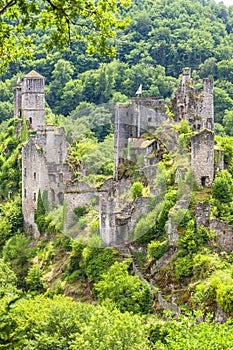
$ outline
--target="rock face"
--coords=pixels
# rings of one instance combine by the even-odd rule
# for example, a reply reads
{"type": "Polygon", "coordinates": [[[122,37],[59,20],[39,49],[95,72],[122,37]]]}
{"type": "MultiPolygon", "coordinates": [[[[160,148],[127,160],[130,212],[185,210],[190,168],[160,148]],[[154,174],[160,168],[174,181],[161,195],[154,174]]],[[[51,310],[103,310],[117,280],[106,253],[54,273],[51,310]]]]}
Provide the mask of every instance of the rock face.
{"type": "MultiPolygon", "coordinates": [[[[44,106],[44,77],[32,70],[15,89],[15,105],[14,116],[20,119],[25,118],[27,127],[32,133],[28,142],[23,145],[22,156],[22,178],[23,212],[26,230],[34,232],[35,237],[39,234],[34,220],[34,216],[39,191],[47,201],[47,205],[51,208],[56,204],[62,204],[64,200],[67,204],[67,216],[65,224],[65,229],[72,227],[74,209],[79,206],[88,205],[94,200],[99,206],[99,212],[101,237],[106,245],[119,245],[132,239],[132,233],[139,217],[149,211],[149,197],[139,197],[134,201],[124,197],[134,180],[134,174],[136,170],[142,177],[144,184],[149,184],[152,195],[158,195],[158,189],[154,187],[154,180],[157,174],[159,161],[170,151],[177,151],[178,135],[173,126],[174,123],[178,123],[182,120],[187,120],[191,129],[195,132],[191,139],[191,166],[196,180],[199,186],[211,186],[214,178],[214,173],[224,168],[222,151],[218,151],[214,158],[213,111],[213,82],[209,79],[203,79],[203,90],[200,94],[196,93],[192,85],[190,68],[185,68],[182,75],[181,82],[172,101],[173,120],[167,116],[164,101],[157,98],[136,98],[125,104],[118,104],[115,111],[114,166],[114,178],[106,181],[100,189],[93,188],[82,182],[74,181],[72,174],[66,162],[68,150],[64,129],[45,125],[44,106]],[[132,167],[130,175],[126,175],[128,165],[132,167]]],[[[207,225],[208,221],[207,214],[201,215],[201,208],[197,209],[197,225],[207,225]]],[[[183,176],[188,166],[182,166],[179,173],[183,176]]],[[[175,237],[175,232],[170,232],[170,237],[175,237]]],[[[219,226],[215,224],[217,232],[219,226]]]]}

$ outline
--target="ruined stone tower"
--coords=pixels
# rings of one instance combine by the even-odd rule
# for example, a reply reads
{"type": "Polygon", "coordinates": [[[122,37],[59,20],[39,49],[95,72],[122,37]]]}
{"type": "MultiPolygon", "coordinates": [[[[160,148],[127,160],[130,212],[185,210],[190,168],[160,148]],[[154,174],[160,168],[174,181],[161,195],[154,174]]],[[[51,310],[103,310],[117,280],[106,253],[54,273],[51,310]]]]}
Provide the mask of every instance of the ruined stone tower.
{"type": "Polygon", "coordinates": [[[193,171],[195,179],[198,185],[204,187],[209,187],[212,185],[214,178],[214,135],[212,131],[206,129],[192,136],[191,141],[191,167],[193,171]]]}
{"type": "Polygon", "coordinates": [[[31,231],[35,234],[38,233],[36,225],[34,221],[34,215],[37,205],[38,193],[40,191],[43,198],[51,208],[55,203],[63,204],[64,194],[64,178],[66,171],[67,146],[64,128],[57,128],[45,125],[44,108],[44,78],[35,71],[32,71],[24,77],[21,84],[15,88],[15,116],[26,118],[30,124],[30,128],[34,131],[29,140],[22,148],[22,204],[25,227],[27,231],[31,231]]]}
{"type": "Polygon", "coordinates": [[[45,120],[44,113],[45,108],[44,85],[44,77],[33,70],[25,76],[22,80],[21,84],[16,87],[14,91],[14,117],[26,118],[30,125],[31,129],[36,130],[40,126],[45,125],[45,120]]]}
{"type": "Polygon", "coordinates": [[[213,132],[214,128],[214,113],[213,90],[213,83],[212,79],[203,79],[203,90],[199,93],[197,93],[192,85],[191,74],[191,68],[184,68],[183,71],[181,82],[172,101],[172,108],[175,121],[179,122],[184,119],[188,122],[191,129],[195,134],[191,138],[191,166],[196,181],[199,186],[211,186],[214,178],[214,136],[213,132]]]}
{"type": "MultiPolygon", "coordinates": [[[[140,140],[143,134],[151,133],[163,123],[167,118],[164,100],[160,100],[157,98],[142,98],[138,99],[132,99],[129,104],[117,104],[115,112],[115,120],[114,143],[114,172],[117,179],[117,170],[120,163],[124,161],[124,159],[130,159],[129,148],[138,149],[138,153],[140,153],[140,147],[144,139],[140,140]]],[[[150,145],[146,145],[143,152],[146,153],[145,149],[153,144],[151,142],[150,145]]]]}
{"type": "Polygon", "coordinates": [[[191,68],[184,68],[183,71],[181,81],[172,101],[172,109],[174,116],[175,121],[179,122],[182,120],[188,121],[190,128],[194,131],[199,131],[204,129],[208,129],[213,131],[214,127],[214,116],[213,93],[213,83],[212,79],[203,79],[203,89],[201,93],[197,93],[192,85],[191,74],[191,68]]]}

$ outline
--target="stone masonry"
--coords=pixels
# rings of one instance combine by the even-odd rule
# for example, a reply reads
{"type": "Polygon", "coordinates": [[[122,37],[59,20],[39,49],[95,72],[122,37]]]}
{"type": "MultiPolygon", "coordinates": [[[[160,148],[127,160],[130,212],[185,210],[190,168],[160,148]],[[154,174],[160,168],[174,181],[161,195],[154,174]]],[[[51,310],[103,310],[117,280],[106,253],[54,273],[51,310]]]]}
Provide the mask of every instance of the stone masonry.
{"type": "Polygon", "coordinates": [[[26,231],[32,231],[36,237],[38,233],[34,219],[34,215],[37,204],[38,193],[41,192],[42,196],[47,197],[50,208],[57,204],[67,203],[67,221],[64,226],[68,231],[72,221],[73,213],[75,208],[82,205],[88,205],[94,199],[99,204],[100,234],[105,244],[118,245],[133,238],[131,234],[139,217],[149,211],[148,198],[142,197],[133,202],[122,197],[132,184],[135,178],[119,178],[119,168],[126,160],[130,164],[137,164],[139,174],[145,174],[153,192],[153,178],[156,174],[158,163],[167,152],[177,141],[178,136],[174,135],[168,147],[162,141],[169,137],[172,123],[179,123],[182,119],[187,120],[194,133],[191,139],[191,165],[196,180],[199,186],[211,186],[214,178],[214,166],[216,171],[223,167],[222,161],[223,155],[219,153],[219,161],[214,164],[213,105],[213,82],[207,78],[203,82],[203,90],[200,94],[196,93],[192,85],[190,68],[184,68],[180,85],[172,101],[172,111],[174,115],[174,122],[169,118],[166,112],[164,101],[156,98],[134,98],[127,104],[117,104],[115,115],[114,164],[114,177],[106,182],[98,190],[87,185],[74,180],[66,161],[68,152],[64,128],[57,128],[45,125],[44,105],[45,101],[44,92],[44,77],[32,70],[15,89],[15,117],[21,119],[25,118],[31,135],[29,141],[23,145],[22,154],[22,191],[23,213],[26,231]],[[166,132],[162,132],[161,138],[155,136],[155,132],[165,124],[167,125],[166,132]]]}

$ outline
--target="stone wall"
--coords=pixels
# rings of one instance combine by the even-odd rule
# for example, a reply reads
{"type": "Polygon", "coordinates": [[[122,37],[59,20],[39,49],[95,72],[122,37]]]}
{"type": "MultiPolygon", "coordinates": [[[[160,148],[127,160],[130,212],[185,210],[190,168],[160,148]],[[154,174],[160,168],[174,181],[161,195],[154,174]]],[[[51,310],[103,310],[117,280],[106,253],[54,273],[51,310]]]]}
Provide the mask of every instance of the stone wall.
{"type": "Polygon", "coordinates": [[[213,230],[214,230],[216,237],[216,243],[219,249],[220,249],[227,252],[231,252],[233,249],[233,227],[224,222],[215,219],[210,221],[210,229],[213,230]]]}
{"type": "Polygon", "coordinates": [[[196,204],[195,217],[196,215],[196,227],[198,228],[201,226],[209,227],[210,213],[210,203],[207,201],[206,201],[202,203],[200,202],[196,204]]]}
{"type": "Polygon", "coordinates": [[[24,220],[25,228],[27,232],[32,232],[36,236],[38,236],[38,231],[35,223],[34,222],[34,214],[37,207],[37,201],[39,189],[41,191],[41,195],[45,190],[49,191],[49,181],[47,169],[47,164],[45,154],[43,150],[37,146],[35,141],[35,137],[31,137],[29,141],[22,149],[22,208],[24,220]]]}
{"type": "Polygon", "coordinates": [[[179,122],[182,120],[188,121],[190,128],[194,131],[200,131],[204,129],[208,129],[213,131],[214,127],[214,114],[213,91],[213,83],[212,79],[203,79],[203,90],[200,95],[197,93],[192,85],[191,74],[191,68],[184,68],[183,70],[181,82],[172,100],[172,109],[174,116],[175,121],[179,122]]]}
{"type": "Polygon", "coordinates": [[[64,128],[55,129],[53,126],[40,126],[34,135],[31,136],[29,142],[23,146],[22,155],[22,178],[23,208],[23,212],[26,230],[30,228],[35,235],[38,234],[36,226],[34,222],[34,213],[36,208],[39,189],[42,195],[45,190],[46,191],[50,210],[54,204],[63,204],[64,198],[64,174],[67,179],[68,177],[68,172],[66,163],[65,163],[67,155],[67,145],[65,135],[64,128]]]}
{"type": "Polygon", "coordinates": [[[146,197],[139,197],[134,201],[127,199],[121,198],[122,194],[126,192],[126,190],[130,188],[132,179],[123,179],[117,182],[109,181],[106,185],[106,182],[99,191],[100,230],[101,238],[107,246],[111,245],[116,246],[124,245],[126,243],[133,240],[132,233],[140,216],[145,213],[149,212],[149,206],[150,198],[146,197]]]}
{"type": "Polygon", "coordinates": [[[119,163],[124,159],[127,158],[129,141],[128,142],[129,138],[139,138],[144,133],[152,133],[168,118],[166,112],[164,101],[156,98],[151,98],[146,99],[137,99],[131,100],[131,104],[119,104],[116,106],[115,117],[114,145],[114,172],[117,179],[117,171],[119,163]]]}
{"type": "MultiPolygon", "coordinates": [[[[29,72],[22,80],[21,87],[21,107],[18,102],[18,107],[19,111],[15,113],[24,117],[30,121],[31,126],[33,130],[37,130],[38,127],[45,124],[44,110],[45,108],[44,85],[44,77],[34,71],[29,72]]],[[[17,93],[14,97],[17,98],[17,93]]],[[[15,90],[18,91],[18,89],[15,90]]],[[[19,96],[18,99],[19,102],[19,96]]]]}
{"type": "Polygon", "coordinates": [[[214,133],[208,130],[203,130],[203,131],[191,137],[191,165],[194,175],[196,181],[199,186],[208,187],[212,185],[214,177],[214,133]]]}
{"type": "Polygon", "coordinates": [[[216,175],[219,171],[224,170],[224,151],[222,150],[214,150],[214,171],[216,175]]]}
{"type": "Polygon", "coordinates": [[[84,205],[89,206],[93,199],[96,199],[96,205],[98,205],[98,197],[96,189],[92,188],[87,184],[83,182],[77,182],[79,181],[72,183],[68,183],[65,188],[64,196],[64,200],[67,206],[67,211],[65,220],[64,225],[65,232],[70,234],[73,238],[75,236],[75,232],[72,232],[72,227],[75,227],[76,221],[75,223],[74,209],[80,206],[84,205]]]}

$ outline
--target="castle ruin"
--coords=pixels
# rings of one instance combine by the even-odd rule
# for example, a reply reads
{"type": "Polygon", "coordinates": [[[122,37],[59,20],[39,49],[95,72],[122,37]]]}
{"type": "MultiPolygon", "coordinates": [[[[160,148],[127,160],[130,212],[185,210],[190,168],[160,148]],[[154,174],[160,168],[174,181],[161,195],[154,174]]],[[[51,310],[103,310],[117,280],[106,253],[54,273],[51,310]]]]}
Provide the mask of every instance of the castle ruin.
{"type": "MultiPolygon", "coordinates": [[[[164,101],[156,98],[141,98],[133,99],[127,104],[117,104],[115,113],[114,152],[114,174],[113,179],[107,180],[98,190],[78,181],[72,181],[73,175],[66,162],[68,151],[64,128],[57,128],[45,124],[45,114],[44,77],[32,70],[15,89],[15,117],[24,118],[31,133],[29,141],[23,145],[22,154],[22,201],[24,221],[26,230],[32,232],[37,237],[39,233],[34,218],[39,191],[41,195],[47,198],[50,208],[55,204],[67,203],[67,220],[64,226],[68,229],[75,208],[81,205],[88,204],[95,197],[99,203],[100,235],[106,245],[116,245],[131,239],[131,234],[140,215],[149,211],[148,197],[140,197],[134,203],[122,202],[121,195],[131,186],[133,179],[123,177],[119,170],[125,164],[137,164],[138,173],[144,174],[148,182],[152,184],[157,170],[157,166],[164,154],[168,153],[169,145],[165,145],[154,133],[165,124],[169,130],[169,125],[178,123],[182,120],[186,120],[193,131],[191,139],[191,166],[198,186],[211,186],[214,178],[214,141],[213,84],[211,79],[204,79],[202,93],[196,93],[191,83],[191,70],[187,67],[183,72],[181,82],[175,95],[172,100],[173,121],[167,114],[164,101]]],[[[177,133],[172,139],[173,147],[177,147],[177,133]]],[[[219,161],[218,170],[224,165],[219,161]]]]}

